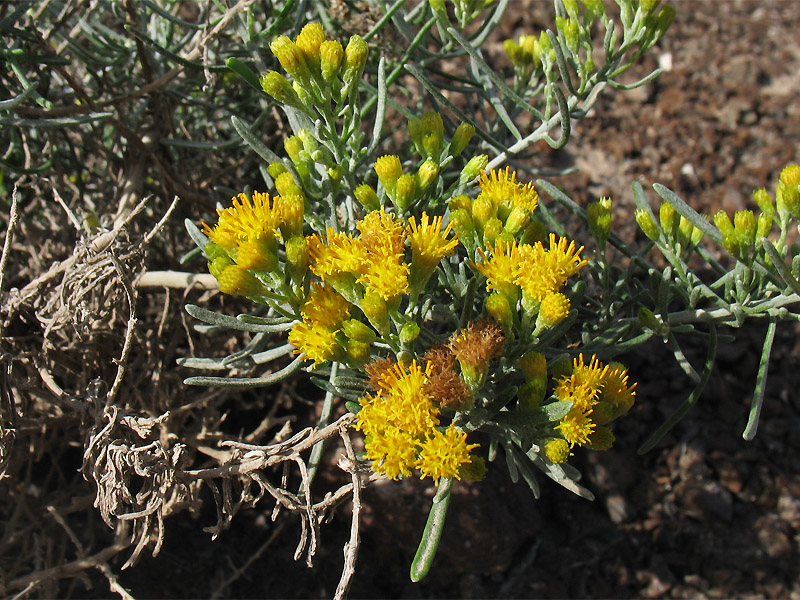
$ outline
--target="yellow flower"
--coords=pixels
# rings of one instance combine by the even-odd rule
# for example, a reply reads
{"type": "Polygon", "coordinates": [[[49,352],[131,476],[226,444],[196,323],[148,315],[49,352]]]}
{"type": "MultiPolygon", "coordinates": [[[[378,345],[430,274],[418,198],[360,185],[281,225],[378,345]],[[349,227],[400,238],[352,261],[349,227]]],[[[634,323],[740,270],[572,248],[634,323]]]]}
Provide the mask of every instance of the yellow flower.
{"type": "Polygon", "coordinates": [[[614,414],[612,418],[616,418],[629,410],[633,405],[635,401],[635,389],[637,384],[628,385],[627,369],[621,363],[611,363],[608,368],[603,387],[600,397],[601,401],[609,403],[614,409],[614,414]]]}
{"type": "Polygon", "coordinates": [[[587,260],[579,257],[583,247],[576,249],[573,241],[568,244],[566,238],[560,238],[557,242],[554,234],[550,234],[550,249],[546,251],[540,241],[533,245],[522,244],[519,249],[520,265],[516,282],[523,290],[528,297],[540,301],[544,299],[549,293],[558,291],[566,282],[569,277],[576,274],[580,268],[587,264],[587,260]]]}
{"type": "Polygon", "coordinates": [[[587,444],[595,426],[590,418],[591,410],[583,410],[579,407],[573,407],[567,415],[563,417],[556,427],[561,433],[569,444],[571,449],[575,444],[582,445],[587,444]]]}
{"type": "Polygon", "coordinates": [[[368,256],[363,266],[364,271],[357,281],[371,288],[386,301],[396,297],[409,291],[409,265],[402,263],[403,254],[394,257],[368,256]]]}
{"type": "Polygon", "coordinates": [[[569,299],[563,294],[559,292],[555,292],[547,295],[541,302],[536,324],[536,331],[540,330],[550,328],[562,321],[569,313],[571,307],[569,299]]]}
{"type": "Polygon", "coordinates": [[[315,366],[332,359],[336,356],[339,347],[336,341],[336,332],[317,324],[308,324],[304,322],[297,322],[289,332],[288,340],[295,348],[295,354],[304,354],[306,359],[314,361],[315,366]]]}
{"type": "Polygon", "coordinates": [[[494,247],[488,244],[487,248],[491,251],[491,259],[487,257],[482,247],[477,249],[482,259],[482,263],[476,263],[475,268],[487,278],[486,291],[497,290],[508,296],[516,289],[516,283],[519,277],[520,255],[516,241],[506,242],[497,239],[494,247]]]}
{"type": "Polygon", "coordinates": [[[375,210],[368,213],[362,220],[358,222],[357,227],[361,233],[360,240],[368,252],[384,257],[393,257],[403,253],[406,236],[402,222],[392,213],[388,213],[382,210],[375,210]]]}
{"type": "Polygon", "coordinates": [[[274,236],[281,223],[281,215],[274,205],[270,206],[270,198],[268,194],[257,192],[253,192],[252,200],[242,193],[232,199],[232,207],[216,210],[219,217],[217,225],[213,229],[203,222],[203,231],[211,240],[228,252],[232,251],[243,241],[259,240],[274,236]]]}
{"type": "Polygon", "coordinates": [[[523,208],[530,212],[534,211],[538,204],[538,194],[534,189],[532,183],[524,184],[515,181],[516,172],[509,172],[509,166],[503,171],[490,170],[489,174],[483,171],[477,185],[481,188],[480,195],[491,199],[495,207],[505,206],[509,209],[515,206],[523,208]]]}
{"type": "Polygon", "coordinates": [[[423,436],[439,423],[438,415],[440,410],[435,407],[428,389],[429,377],[429,369],[423,370],[415,360],[408,366],[397,364],[386,374],[384,383],[387,387],[385,399],[392,423],[416,437],[423,436]]]}
{"type": "Polygon", "coordinates": [[[448,224],[442,232],[442,216],[430,218],[427,213],[423,212],[418,226],[414,216],[409,218],[408,236],[412,250],[412,264],[418,264],[421,268],[428,269],[436,266],[442,258],[451,255],[454,251],[458,242],[456,238],[446,239],[452,228],[452,224],[448,224]]]}
{"type": "Polygon", "coordinates": [[[368,436],[365,442],[366,457],[372,461],[372,470],[377,473],[382,473],[394,481],[402,476],[410,476],[416,461],[416,441],[410,434],[396,427],[390,427],[383,431],[368,436]]]}
{"type": "Polygon", "coordinates": [[[317,234],[308,237],[309,249],[311,260],[310,270],[324,281],[341,273],[363,274],[367,252],[360,240],[353,238],[345,233],[335,232],[332,228],[328,228],[324,240],[317,234]]]}
{"type": "Polygon", "coordinates": [[[591,408],[597,401],[598,396],[607,380],[609,369],[601,364],[594,355],[589,364],[585,365],[582,353],[578,358],[574,358],[572,374],[561,378],[557,383],[554,394],[559,400],[571,400],[578,409],[585,410],[591,408]]]}
{"type": "Polygon", "coordinates": [[[350,304],[339,294],[327,287],[316,283],[312,283],[312,290],[308,299],[301,309],[302,318],[306,323],[334,330],[339,328],[344,320],[349,316],[350,304]]]}
{"type": "Polygon", "coordinates": [[[416,464],[422,478],[429,476],[438,484],[439,478],[461,478],[459,472],[462,466],[471,462],[469,452],[479,444],[466,444],[467,434],[457,429],[451,424],[443,433],[436,430],[423,442],[419,458],[416,464]]]}

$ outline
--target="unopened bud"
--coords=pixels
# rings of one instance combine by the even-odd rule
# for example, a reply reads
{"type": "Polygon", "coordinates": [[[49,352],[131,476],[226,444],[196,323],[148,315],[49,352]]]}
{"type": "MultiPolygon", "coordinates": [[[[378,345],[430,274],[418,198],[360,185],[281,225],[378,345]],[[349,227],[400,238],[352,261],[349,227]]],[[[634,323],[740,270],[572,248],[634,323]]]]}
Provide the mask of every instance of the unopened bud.
{"type": "Polygon", "coordinates": [[[400,329],[399,336],[401,342],[406,345],[413,343],[419,335],[420,331],[420,326],[412,321],[404,323],[400,329]]]}
{"type": "Polygon", "coordinates": [[[360,307],[372,326],[382,335],[388,334],[389,330],[389,317],[387,304],[380,294],[370,287],[365,294],[360,307]]]}
{"type": "Polygon", "coordinates": [[[335,79],[339,74],[344,56],[344,50],[341,44],[338,40],[325,40],[320,46],[319,50],[320,56],[320,68],[323,79],[329,83],[335,79]]]}
{"type": "Polygon", "coordinates": [[[346,352],[350,358],[359,363],[365,362],[370,358],[371,352],[371,348],[370,344],[351,339],[348,339],[346,343],[346,352]]]}
{"type": "Polygon", "coordinates": [[[719,229],[723,236],[735,236],[734,226],[726,212],[721,210],[714,215],[713,219],[716,226],[719,229]]]}
{"type": "Polygon", "coordinates": [[[325,35],[323,27],[320,23],[308,23],[302,29],[295,39],[295,43],[297,47],[303,55],[307,63],[313,70],[318,72],[320,65],[320,46],[325,40],[325,35]]]}
{"type": "Polygon", "coordinates": [[[439,164],[434,160],[429,158],[419,167],[416,177],[416,182],[420,193],[425,192],[436,179],[439,173],[439,164]]]}
{"type": "Polygon", "coordinates": [[[227,256],[217,256],[212,259],[208,264],[209,273],[213,276],[218,280],[221,274],[225,269],[234,264],[232,260],[227,256]]]}
{"type": "Polygon", "coordinates": [[[239,295],[248,297],[261,296],[267,291],[263,284],[251,273],[246,269],[238,265],[231,265],[224,269],[217,278],[220,285],[220,292],[231,295],[239,295]]]}
{"type": "Polygon", "coordinates": [[[492,318],[500,324],[504,330],[510,329],[513,324],[513,314],[510,306],[508,300],[505,295],[495,292],[488,296],[485,302],[486,310],[492,318]]]}
{"type": "Polygon", "coordinates": [[[760,213],[757,220],[757,231],[756,235],[757,239],[765,238],[768,237],[771,231],[773,222],[773,217],[765,213],[760,213]]]}
{"type": "Polygon", "coordinates": [[[525,54],[522,48],[518,43],[511,39],[507,39],[503,41],[503,47],[506,54],[513,65],[517,67],[522,67],[526,65],[525,54]]]}
{"type": "Polygon", "coordinates": [[[371,343],[377,339],[377,335],[373,329],[357,319],[348,319],[343,322],[342,329],[346,336],[351,339],[368,344],[371,343]]]}
{"type": "Polygon", "coordinates": [[[308,243],[305,237],[301,235],[297,235],[288,239],[285,243],[286,261],[293,281],[298,282],[302,282],[308,270],[310,262],[310,256],[308,243]]]}
{"type": "Polygon", "coordinates": [[[302,53],[291,39],[284,35],[281,35],[270,44],[270,49],[276,57],[285,71],[294,78],[305,84],[309,79],[310,73],[302,53]]]}
{"type": "Polygon", "coordinates": [[[782,200],[783,204],[790,215],[796,219],[800,219],[800,165],[793,164],[784,168],[781,172],[778,184],[778,195],[782,200]]]}
{"type": "Polygon", "coordinates": [[[604,197],[598,201],[589,203],[586,209],[589,228],[598,245],[601,249],[605,247],[605,244],[610,232],[611,224],[611,214],[612,202],[610,198],[604,197]]]}
{"type": "Polygon", "coordinates": [[[395,197],[392,199],[395,205],[399,210],[404,211],[409,207],[414,200],[416,191],[416,184],[415,179],[412,175],[404,174],[397,179],[395,193],[395,197]]]}
{"type": "Polygon", "coordinates": [[[597,426],[589,437],[589,447],[594,450],[598,451],[607,450],[611,448],[615,440],[615,437],[611,429],[605,426],[597,426]]]}
{"type": "Polygon", "coordinates": [[[473,181],[478,177],[488,164],[488,156],[484,154],[478,155],[471,158],[462,170],[459,179],[460,184],[464,185],[473,181]]]}
{"type": "Polygon", "coordinates": [[[656,333],[662,333],[664,330],[664,325],[656,316],[652,311],[645,307],[640,307],[637,314],[639,322],[645,327],[656,333]]]}
{"type": "Polygon", "coordinates": [[[754,200],[761,211],[774,219],[776,215],[775,207],[769,192],[764,187],[754,190],[753,195],[754,200]]]}
{"type": "Polygon", "coordinates": [[[755,216],[753,212],[749,210],[743,210],[735,212],[734,219],[734,224],[735,234],[742,250],[752,250],[756,238],[757,224],[755,216]]]}
{"type": "Polygon", "coordinates": [[[298,195],[303,195],[303,191],[296,183],[293,176],[290,172],[286,171],[275,178],[275,188],[281,196],[298,195]]]}
{"type": "Polygon", "coordinates": [[[654,242],[658,242],[661,233],[659,228],[653,217],[649,211],[645,209],[637,209],[635,212],[635,220],[647,237],[654,242]]]}
{"type": "Polygon", "coordinates": [[[460,155],[470,142],[475,132],[475,127],[468,123],[461,123],[456,129],[450,144],[449,151],[451,156],[456,157],[460,155]]]}
{"type": "Polygon", "coordinates": [[[374,168],[383,187],[392,195],[395,189],[397,181],[402,174],[402,166],[399,158],[394,155],[386,155],[378,158],[375,163],[374,168]]]}
{"type": "Polygon", "coordinates": [[[346,89],[350,88],[360,80],[367,61],[369,49],[367,43],[358,35],[352,35],[344,51],[344,68],[342,77],[346,89]]]}
{"type": "Polygon", "coordinates": [[[367,212],[371,212],[380,208],[379,200],[376,191],[368,184],[364,183],[354,190],[354,194],[357,201],[364,207],[367,212]]]}
{"type": "Polygon", "coordinates": [[[291,106],[297,108],[301,108],[301,101],[291,84],[287,81],[285,77],[276,71],[271,70],[261,76],[259,81],[263,90],[280,104],[291,106]]]}
{"type": "Polygon", "coordinates": [[[289,194],[281,196],[280,208],[282,224],[280,228],[284,239],[288,239],[294,236],[300,236],[303,230],[305,207],[305,200],[303,194],[289,194]]]}
{"type": "Polygon", "coordinates": [[[430,112],[424,114],[421,121],[422,133],[422,144],[426,157],[432,158],[436,160],[440,158],[443,141],[444,129],[442,117],[438,112],[430,112]]]}
{"type": "Polygon", "coordinates": [[[668,239],[672,238],[675,236],[679,222],[679,216],[674,208],[670,203],[665,202],[661,204],[659,211],[659,215],[661,227],[668,239]]]}

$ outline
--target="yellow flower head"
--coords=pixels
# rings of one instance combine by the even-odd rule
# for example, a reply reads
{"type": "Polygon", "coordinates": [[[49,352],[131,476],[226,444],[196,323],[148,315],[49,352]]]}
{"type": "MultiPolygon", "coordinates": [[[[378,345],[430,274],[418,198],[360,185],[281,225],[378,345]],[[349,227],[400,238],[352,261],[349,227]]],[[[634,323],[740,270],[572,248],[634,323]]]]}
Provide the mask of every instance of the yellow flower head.
{"type": "Polygon", "coordinates": [[[569,444],[571,449],[575,444],[582,445],[587,444],[595,426],[590,417],[591,409],[587,410],[583,410],[578,407],[573,407],[567,415],[563,417],[556,427],[561,433],[569,444]]]}
{"type": "Polygon", "coordinates": [[[610,404],[614,409],[614,419],[628,411],[633,405],[635,401],[635,389],[637,384],[628,385],[627,369],[621,363],[611,363],[608,368],[601,394],[601,400],[610,404]]]}
{"type": "Polygon", "coordinates": [[[452,222],[448,224],[442,232],[442,216],[430,218],[427,213],[423,212],[418,226],[414,216],[409,218],[408,235],[412,250],[412,262],[418,264],[424,270],[435,267],[441,259],[452,254],[456,247],[458,242],[456,238],[446,239],[452,228],[452,222]]]}
{"type": "Polygon", "coordinates": [[[402,262],[403,254],[392,257],[368,256],[362,266],[363,272],[357,282],[369,287],[386,301],[396,297],[409,291],[409,265],[402,262]]]}
{"type": "Polygon", "coordinates": [[[495,207],[505,206],[509,208],[517,206],[525,209],[529,212],[533,212],[538,204],[538,194],[534,189],[532,183],[524,184],[515,181],[516,172],[510,172],[507,166],[504,172],[491,169],[489,173],[482,172],[477,185],[482,189],[479,195],[490,199],[495,207]]]}
{"type": "Polygon", "coordinates": [[[438,484],[439,479],[452,477],[461,478],[459,472],[462,466],[471,462],[469,452],[479,444],[467,444],[466,439],[468,435],[451,425],[443,433],[437,430],[433,431],[431,436],[424,441],[420,452],[420,457],[416,465],[420,472],[421,479],[430,476],[438,484]]]}
{"type": "Polygon", "coordinates": [[[312,282],[312,289],[308,301],[302,306],[301,313],[306,323],[334,330],[338,329],[344,320],[349,316],[350,304],[340,295],[328,287],[312,282]]]}
{"type": "Polygon", "coordinates": [[[482,263],[476,263],[475,268],[487,278],[486,291],[494,290],[503,291],[516,284],[519,274],[520,259],[519,250],[516,241],[506,242],[497,239],[494,246],[487,245],[492,257],[488,259],[482,247],[477,250],[482,259],[482,263]]]}
{"type": "Polygon", "coordinates": [[[402,222],[398,219],[394,213],[388,213],[382,210],[374,210],[366,215],[362,220],[358,222],[357,227],[361,233],[360,239],[367,251],[373,254],[383,257],[393,257],[403,253],[406,236],[402,222]]]}
{"type": "Polygon", "coordinates": [[[590,409],[597,401],[598,396],[607,380],[609,371],[608,367],[601,364],[594,355],[588,365],[584,364],[583,354],[574,359],[572,374],[561,378],[557,383],[554,394],[559,400],[571,400],[578,409],[585,410],[590,409]]]}
{"type": "Polygon", "coordinates": [[[367,252],[360,240],[340,232],[335,232],[332,228],[328,228],[325,239],[316,234],[308,237],[308,242],[311,261],[310,267],[312,272],[324,281],[341,273],[359,274],[363,273],[367,252]]]}
{"type": "Polygon", "coordinates": [[[439,423],[438,415],[440,410],[434,406],[428,389],[429,377],[429,369],[424,370],[415,360],[409,365],[396,364],[387,374],[385,381],[387,388],[385,401],[391,413],[391,422],[416,437],[423,435],[439,423]]]}
{"type": "Polygon", "coordinates": [[[289,332],[288,340],[295,348],[295,354],[304,354],[306,359],[314,361],[315,366],[332,359],[337,354],[338,348],[335,332],[318,324],[308,324],[304,322],[297,322],[289,332]]]}
{"type": "Polygon", "coordinates": [[[219,217],[217,225],[211,228],[203,222],[203,232],[215,243],[229,252],[235,249],[241,242],[246,241],[260,240],[274,235],[281,223],[281,215],[274,205],[270,206],[270,198],[268,194],[258,192],[254,192],[252,200],[242,193],[232,199],[232,207],[216,210],[219,217]]]}
{"type": "Polygon", "coordinates": [[[576,249],[573,241],[568,244],[566,238],[560,238],[557,242],[554,234],[550,234],[550,249],[546,250],[540,241],[533,245],[522,244],[519,249],[520,265],[516,282],[523,290],[528,297],[541,301],[550,293],[559,291],[570,276],[577,274],[578,270],[588,262],[579,256],[584,247],[576,249]]]}
{"type": "Polygon", "coordinates": [[[410,476],[416,461],[416,441],[410,434],[396,427],[389,427],[379,433],[370,434],[365,442],[366,457],[372,461],[372,470],[377,473],[382,473],[391,479],[396,480],[403,476],[410,476]]]}

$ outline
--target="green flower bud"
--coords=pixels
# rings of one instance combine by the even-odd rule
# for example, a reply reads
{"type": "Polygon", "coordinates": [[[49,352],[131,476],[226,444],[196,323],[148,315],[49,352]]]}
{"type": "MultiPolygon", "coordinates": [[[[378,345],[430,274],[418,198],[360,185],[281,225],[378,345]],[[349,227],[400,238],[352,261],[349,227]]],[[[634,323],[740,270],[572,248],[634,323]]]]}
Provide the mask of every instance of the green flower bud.
{"type": "Polygon", "coordinates": [[[397,179],[396,185],[395,196],[393,199],[394,204],[399,210],[404,211],[408,208],[415,199],[416,187],[415,179],[412,175],[404,174],[397,179]]]}
{"type": "Polygon", "coordinates": [[[520,205],[516,205],[512,207],[511,211],[506,219],[504,226],[504,231],[508,232],[512,237],[516,237],[531,221],[532,211],[520,205]]]}
{"type": "Polygon", "coordinates": [[[542,381],[528,381],[517,388],[518,407],[522,410],[536,408],[540,407],[544,398],[546,391],[546,380],[542,381]]]}
{"type": "Polygon", "coordinates": [[[639,5],[640,10],[644,13],[649,13],[653,11],[657,6],[661,0],[640,0],[639,5]]]}
{"type": "Polygon", "coordinates": [[[208,264],[208,269],[210,274],[218,280],[222,272],[228,267],[232,266],[235,263],[226,255],[224,256],[215,256],[208,264]]]}
{"type": "Polygon", "coordinates": [[[377,339],[377,335],[373,329],[357,319],[347,319],[342,324],[342,329],[346,336],[351,339],[368,344],[372,343],[377,339]]]}
{"type": "Polygon", "coordinates": [[[276,71],[271,70],[261,76],[259,81],[263,90],[280,104],[300,108],[302,105],[300,99],[290,83],[286,79],[285,77],[276,71]]]}
{"type": "Polygon", "coordinates": [[[348,339],[346,343],[346,352],[351,359],[359,363],[363,363],[367,361],[371,354],[371,348],[370,344],[351,339],[348,339]]]}
{"type": "Polygon", "coordinates": [[[336,79],[340,71],[344,56],[344,50],[341,44],[338,40],[325,40],[320,46],[319,50],[320,56],[320,66],[321,74],[324,80],[329,83],[336,79]]]}
{"type": "Polygon", "coordinates": [[[498,217],[492,217],[485,223],[483,231],[484,245],[494,244],[503,231],[503,223],[498,217]]]}
{"type": "Polygon", "coordinates": [[[203,251],[206,258],[212,261],[217,258],[221,257],[225,258],[229,258],[228,253],[222,248],[213,242],[209,242],[203,247],[203,251]]]}
{"type": "Polygon", "coordinates": [[[505,295],[495,292],[488,296],[485,302],[486,310],[492,318],[500,324],[504,330],[510,329],[513,324],[513,312],[505,295]]]}
{"type": "Polygon", "coordinates": [[[470,213],[472,209],[472,199],[468,196],[461,194],[462,195],[453,196],[448,202],[448,206],[452,212],[459,209],[464,209],[470,213]]]}
{"type": "Polygon", "coordinates": [[[516,67],[522,67],[526,65],[527,61],[522,47],[518,43],[511,39],[507,39],[503,41],[503,48],[512,64],[516,67]]]}
{"type": "Polygon", "coordinates": [[[458,236],[459,241],[471,252],[474,251],[475,239],[475,227],[469,212],[463,208],[458,208],[450,212],[450,221],[453,226],[453,230],[458,236]]]}
{"type": "Polygon", "coordinates": [[[389,319],[388,308],[386,302],[379,293],[370,288],[366,292],[360,306],[370,323],[380,334],[386,336],[389,332],[389,327],[390,323],[389,319]]]}
{"type": "Polygon", "coordinates": [[[768,237],[771,231],[773,222],[773,217],[765,213],[760,213],[757,220],[757,231],[756,235],[757,239],[765,238],[768,237]]]}
{"type": "Polygon", "coordinates": [[[615,441],[615,437],[611,429],[605,426],[597,426],[589,437],[589,442],[588,447],[593,450],[597,451],[601,451],[610,449],[615,441]]]}
{"type": "Polygon", "coordinates": [[[546,243],[548,237],[548,233],[546,228],[542,222],[533,219],[525,229],[520,239],[520,243],[534,245],[538,242],[546,243]]]}
{"type": "Polygon", "coordinates": [[[563,24],[558,26],[559,31],[563,34],[568,50],[574,55],[578,54],[580,39],[580,35],[579,26],[577,20],[573,18],[571,18],[564,21],[563,24]]]}
{"type": "Polygon", "coordinates": [[[310,263],[310,255],[307,241],[305,237],[301,235],[297,235],[288,239],[285,243],[286,260],[292,280],[297,283],[302,282],[308,270],[310,263]]]}
{"type": "Polygon", "coordinates": [[[753,197],[759,209],[773,219],[776,217],[776,213],[774,204],[770,195],[764,187],[754,190],[753,197]]]}
{"type": "Polygon", "coordinates": [[[578,19],[579,13],[578,0],[561,0],[568,15],[572,19],[578,19]]]}
{"type": "Polygon", "coordinates": [[[735,212],[734,219],[734,228],[737,239],[742,251],[751,252],[754,246],[756,236],[757,224],[755,216],[753,212],[749,210],[744,210],[735,212]]]}
{"type": "Polygon", "coordinates": [[[414,322],[406,322],[400,329],[399,336],[401,343],[407,345],[413,343],[419,335],[420,331],[420,326],[414,322]]]}
{"type": "Polygon", "coordinates": [[[778,195],[789,214],[796,219],[800,219],[800,165],[793,164],[784,168],[781,172],[778,184],[778,195]]]}
{"type": "Polygon", "coordinates": [[[475,127],[468,123],[461,123],[457,128],[450,143],[449,152],[451,156],[455,157],[459,156],[470,142],[475,132],[475,127]]]}
{"type": "Polygon", "coordinates": [[[284,148],[287,154],[295,165],[301,164],[307,162],[308,159],[304,152],[302,140],[297,136],[292,136],[284,140],[284,148]]]}
{"type": "Polygon", "coordinates": [[[716,226],[719,229],[723,236],[727,235],[730,236],[734,236],[735,234],[734,227],[728,215],[724,211],[720,210],[714,215],[713,219],[716,226]]]}
{"type": "Polygon", "coordinates": [[[679,216],[674,208],[671,204],[665,202],[661,204],[659,211],[659,215],[661,227],[668,239],[674,238],[679,222],[679,216]]]}
{"type": "Polygon", "coordinates": [[[299,81],[304,85],[310,80],[310,72],[302,53],[291,39],[284,35],[281,35],[270,44],[270,48],[285,71],[294,78],[299,81]]]}
{"type": "Polygon", "coordinates": [[[367,212],[378,210],[380,206],[378,197],[374,189],[368,184],[364,183],[354,190],[354,194],[357,201],[364,207],[367,212]]]}
{"type": "Polygon", "coordinates": [[[488,156],[484,154],[478,155],[471,158],[462,170],[459,178],[459,182],[462,186],[475,180],[486,167],[488,164],[488,156]]]}
{"type": "Polygon", "coordinates": [[[637,209],[635,212],[635,220],[647,237],[654,242],[659,242],[661,231],[649,211],[645,209],[637,209]]]}
{"type": "Polygon", "coordinates": [[[217,277],[220,287],[220,292],[231,295],[239,295],[247,297],[263,296],[267,291],[263,284],[251,273],[246,269],[238,265],[232,265],[225,268],[217,277]]]}
{"type": "Polygon", "coordinates": [[[278,161],[274,161],[267,166],[267,171],[273,179],[275,179],[284,173],[288,172],[287,168],[282,162],[278,161]]]}
{"type": "Polygon", "coordinates": [[[416,175],[416,183],[420,193],[424,193],[436,179],[439,173],[439,165],[435,160],[428,158],[420,167],[416,175]]]}
{"type": "Polygon", "coordinates": [[[358,35],[352,35],[344,51],[344,68],[342,78],[344,82],[347,91],[360,80],[367,61],[369,48],[366,42],[358,35]]]}
{"type": "Polygon", "coordinates": [[[598,201],[589,203],[586,208],[588,224],[591,232],[597,243],[598,247],[602,250],[605,246],[611,227],[611,214],[612,202],[610,198],[604,197],[598,201]]]}
{"type": "Polygon", "coordinates": [[[422,145],[425,153],[424,156],[439,160],[443,144],[444,128],[442,117],[438,112],[430,112],[424,114],[421,121],[422,133],[422,145]]]}
{"type": "Polygon", "coordinates": [[[278,176],[275,180],[275,188],[281,196],[285,196],[296,195],[303,196],[303,191],[296,183],[293,176],[290,172],[286,171],[278,176]]]}
{"type": "Polygon", "coordinates": [[[674,6],[670,5],[666,5],[659,11],[656,22],[657,34],[656,39],[660,39],[664,35],[671,25],[676,15],[676,10],[674,6]]]}

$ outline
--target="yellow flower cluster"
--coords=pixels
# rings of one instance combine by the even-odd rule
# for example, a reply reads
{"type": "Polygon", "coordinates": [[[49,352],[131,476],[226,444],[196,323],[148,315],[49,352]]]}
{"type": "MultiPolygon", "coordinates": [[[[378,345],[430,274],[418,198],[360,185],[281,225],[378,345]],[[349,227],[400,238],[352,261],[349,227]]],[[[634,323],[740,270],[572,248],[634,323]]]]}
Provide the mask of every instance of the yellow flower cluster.
{"type": "Polygon", "coordinates": [[[556,398],[562,401],[572,401],[573,405],[570,411],[556,426],[570,446],[579,445],[588,445],[596,450],[608,449],[615,439],[609,428],[604,426],[628,411],[634,405],[636,384],[628,385],[627,369],[621,363],[612,363],[605,366],[594,357],[586,365],[582,354],[574,360],[571,373],[560,378],[556,383],[554,394],[556,398]]]}
{"type": "Polygon", "coordinates": [[[361,409],[358,414],[357,428],[364,432],[366,456],[371,460],[373,471],[384,474],[391,479],[410,476],[415,468],[419,471],[421,478],[429,476],[437,483],[440,478],[461,477],[460,470],[471,462],[470,452],[478,444],[466,444],[466,434],[452,425],[443,430],[437,427],[440,423],[440,410],[435,404],[429,389],[432,366],[430,362],[424,370],[415,360],[408,364],[383,364],[378,374],[372,379],[376,389],[375,394],[360,398],[361,409]]]}

